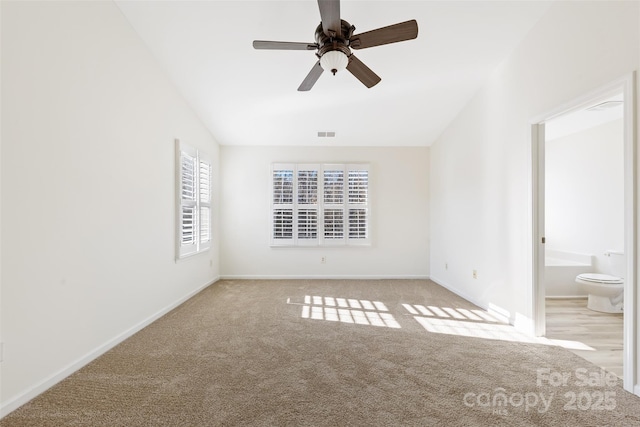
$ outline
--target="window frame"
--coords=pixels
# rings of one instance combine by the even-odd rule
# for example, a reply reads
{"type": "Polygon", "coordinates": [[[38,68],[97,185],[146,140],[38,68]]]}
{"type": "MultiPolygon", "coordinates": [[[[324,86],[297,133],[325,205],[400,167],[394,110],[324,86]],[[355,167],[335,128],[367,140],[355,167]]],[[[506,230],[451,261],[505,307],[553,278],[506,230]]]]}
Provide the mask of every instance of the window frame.
{"type": "Polygon", "coordinates": [[[175,144],[176,172],[176,262],[194,255],[208,251],[211,247],[212,235],[212,183],[213,167],[210,157],[205,153],[176,139],[175,144]],[[193,197],[184,197],[186,185],[185,172],[183,161],[187,157],[193,160],[193,177],[190,184],[192,188],[186,191],[187,195],[193,193],[193,197]],[[184,230],[188,227],[185,222],[184,208],[193,208],[193,217],[191,227],[193,236],[189,243],[185,245],[185,235],[184,230]],[[203,216],[203,211],[207,212],[203,216]]]}
{"type": "Polygon", "coordinates": [[[271,247],[370,246],[371,212],[370,192],[371,186],[371,168],[369,163],[272,163],[270,170],[269,241],[271,247]],[[316,238],[301,237],[300,221],[303,217],[300,212],[305,209],[316,212],[316,238]],[[303,172],[317,171],[315,203],[311,203],[300,197],[301,188],[308,195],[307,188],[301,185],[301,176],[309,176],[303,172]],[[366,184],[363,192],[361,187],[359,198],[365,201],[349,198],[350,190],[356,191],[350,186],[349,173],[366,171],[366,184]],[[328,230],[329,211],[341,211],[342,236],[334,238],[329,237],[328,230]],[[335,172],[343,174],[339,193],[324,193],[329,184],[325,179],[325,172],[335,172]],[[350,237],[350,213],[355,210],[364,210],[364,215],[359,217],[359,225],[364,219],[364,229],[360,226],[359,237],[350,237]],[[290,185],[292,195],[284,194],[284,183],[278,186],[280,193],[276,191],[276,175],[279,170],[282,177],[290,175],[286,172],[291,172],[292,181],[290,185]],[[282,237],[275,237],[275,227],[278,217],[276,212],[291,212],[291,219],[287,221],[281,220],[279,230],[282,237]]]}

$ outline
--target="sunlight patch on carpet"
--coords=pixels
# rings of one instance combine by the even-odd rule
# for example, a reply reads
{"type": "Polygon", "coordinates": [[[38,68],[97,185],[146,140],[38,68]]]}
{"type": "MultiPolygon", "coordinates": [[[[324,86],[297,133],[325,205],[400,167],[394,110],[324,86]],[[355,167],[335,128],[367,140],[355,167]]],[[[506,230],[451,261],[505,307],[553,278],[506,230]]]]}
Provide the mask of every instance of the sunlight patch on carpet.
{"type": "Polygon", "coordinates": [[[538,337],[530,337],[518,332],[511,325],[497,324],[490,324],[479,322],[472,322],[456,320],[433,318],[428,318],[414,315],[414,319],[429,332],[471,337],[509,341],[532,343],[539,343],[538,337]]]}
{"type": "Polygon", "coordinates": [[[470,310],[462,308],[458,308],[429,306],[405,304],[401,304],[410,314],[444,318],[453,318],[462,320],[485,321],[498,323],[501,321],[493,316],[481,310],[470,310]]]}
{"type": "Polygon", "coordinates": [[[316,296],[306,295],[302,307],[301,317],[306,319],[332,321],[337,322],[393,328],[401,328],[400,325],[389,311],[386,305],[379,301],[374,301],[358,299],[316,296]]]}
{"type": "Polygon", "coordinates": [[[545,337],[537,337],[529,336],[516,330],[512,325],[502,322],[488,313],[480,310],[470,310],[458,308],[442,307],[401,304],[419,324],[428,332],[461,336],[515,342],[541,344],[561,347],[572,350],[578,350],[595,351],[595,349],[579,341],[549,339],[545,337]]]}
{"type": "MultiPolygon", "coordinates": [[[[427,332],[477,338],[514,342],[539,344],[562,347],[571,350],[595,351],[595,349],[579,341],[559,340],[530,336],[519,331],[505,320],[501,314],[478,309],[402,303],[401,305],[406,311],[405,316],[413,318],[427,332]]],[[[297,305],[301,306],[301,315],[303,319],[317,320],[400,329],[400,325],[385,303],[373,300],[313,295],[306,295],[295,303],[291,298],[287,298],[287,304],[297,305]]]]}

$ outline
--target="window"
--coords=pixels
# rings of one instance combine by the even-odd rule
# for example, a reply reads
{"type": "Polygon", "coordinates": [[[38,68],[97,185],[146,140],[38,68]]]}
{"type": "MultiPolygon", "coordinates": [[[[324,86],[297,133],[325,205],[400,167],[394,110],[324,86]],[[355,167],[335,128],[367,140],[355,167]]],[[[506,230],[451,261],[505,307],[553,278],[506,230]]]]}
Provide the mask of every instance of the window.
{"type": "Polygon", "coordinates": [[[271,228],[270,233],[272,246],[360,245],[369,244],[369,166],[365,164],[273,164],[271,171],[272,194],[271,199],[271,228]]]}
{"type": "Polygon", "coordinates": [[[208,250],[210,247],[211,237],[211,190],[212,168],[211,162],[204,153],[177,140],[176,141],[178,210],[177,215],[177,259],[181,258],[208,250]]]}

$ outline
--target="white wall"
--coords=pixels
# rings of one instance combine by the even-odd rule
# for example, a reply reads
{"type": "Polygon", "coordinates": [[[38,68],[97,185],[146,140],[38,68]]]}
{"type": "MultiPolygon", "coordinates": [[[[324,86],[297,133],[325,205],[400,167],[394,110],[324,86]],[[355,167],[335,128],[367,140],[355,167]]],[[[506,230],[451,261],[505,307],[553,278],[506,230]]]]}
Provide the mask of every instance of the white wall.
{"type": "Polygon", "coordinates": [[[609,273],[608,257],[604,256],[604,252],[608,250],[624,251],[624,187],[623,120],[621,119],[545,143],[545,226],[546,248],[594,255],[594,272],[609,273]]]}
{"type": "Polygon", "coordinates": [[[2,339],[5,345],[0,382],[3,415],[114,344],[150,319],[211,282],[219,275],[218,241],[211,252],[179,263],[174,262],[175,196],[174,137],[211,153],[218,176],[219,147],[182,99],[114,4],[107,2],[2,2],[2,248],[2,339]]]}
{"type": "Polygon", "coordinates": [[[431,148],[431,265],[431,278],[486,307],[493,305],[503,308],[518,326],[531,328],[532,228],[532,189],[531,124],[533,120],[570,101],[638,69],[640,63],[639,2],[556,2],[512,54],[501,66],[431,148]],[[472,269],[477,269],[478,279],[472,277],[472,269]]]}
{"type": "Polygon", "coordinates": [[[429,273],[428,195],[429,149],[425,147],[386,148],[312,147],[243,147],[223,146],[221,150],[222,196],[221,217],[222,223],[221,272],[224,277],[374,277],[427,277],[429,273]],[[275,162],[305,162],[310,163],[371,162],[370,189],[372,246],[366,247],[270,248],[269,243],[269,203],[270,165],[275,162]],[[322,256],[327,256],[326,264],[319,263],[322,256]]]}

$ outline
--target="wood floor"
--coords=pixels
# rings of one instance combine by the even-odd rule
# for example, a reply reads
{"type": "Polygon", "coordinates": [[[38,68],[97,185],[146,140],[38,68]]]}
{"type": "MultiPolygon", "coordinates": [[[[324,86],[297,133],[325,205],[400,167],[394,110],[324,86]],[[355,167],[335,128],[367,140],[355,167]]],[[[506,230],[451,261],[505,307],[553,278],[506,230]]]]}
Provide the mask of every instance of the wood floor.
{"type": "Polygon", "coordinates": [[[593,350],[569,348],[572,352],[621,377],[623,373],[623,314],[617,314],[599,313],[586,308],[587,299],[546,299],[546,330],[548,339],[573,341],[577,342],[575,347],[580,347],[579,342],[593,349],[593,350]]]}

